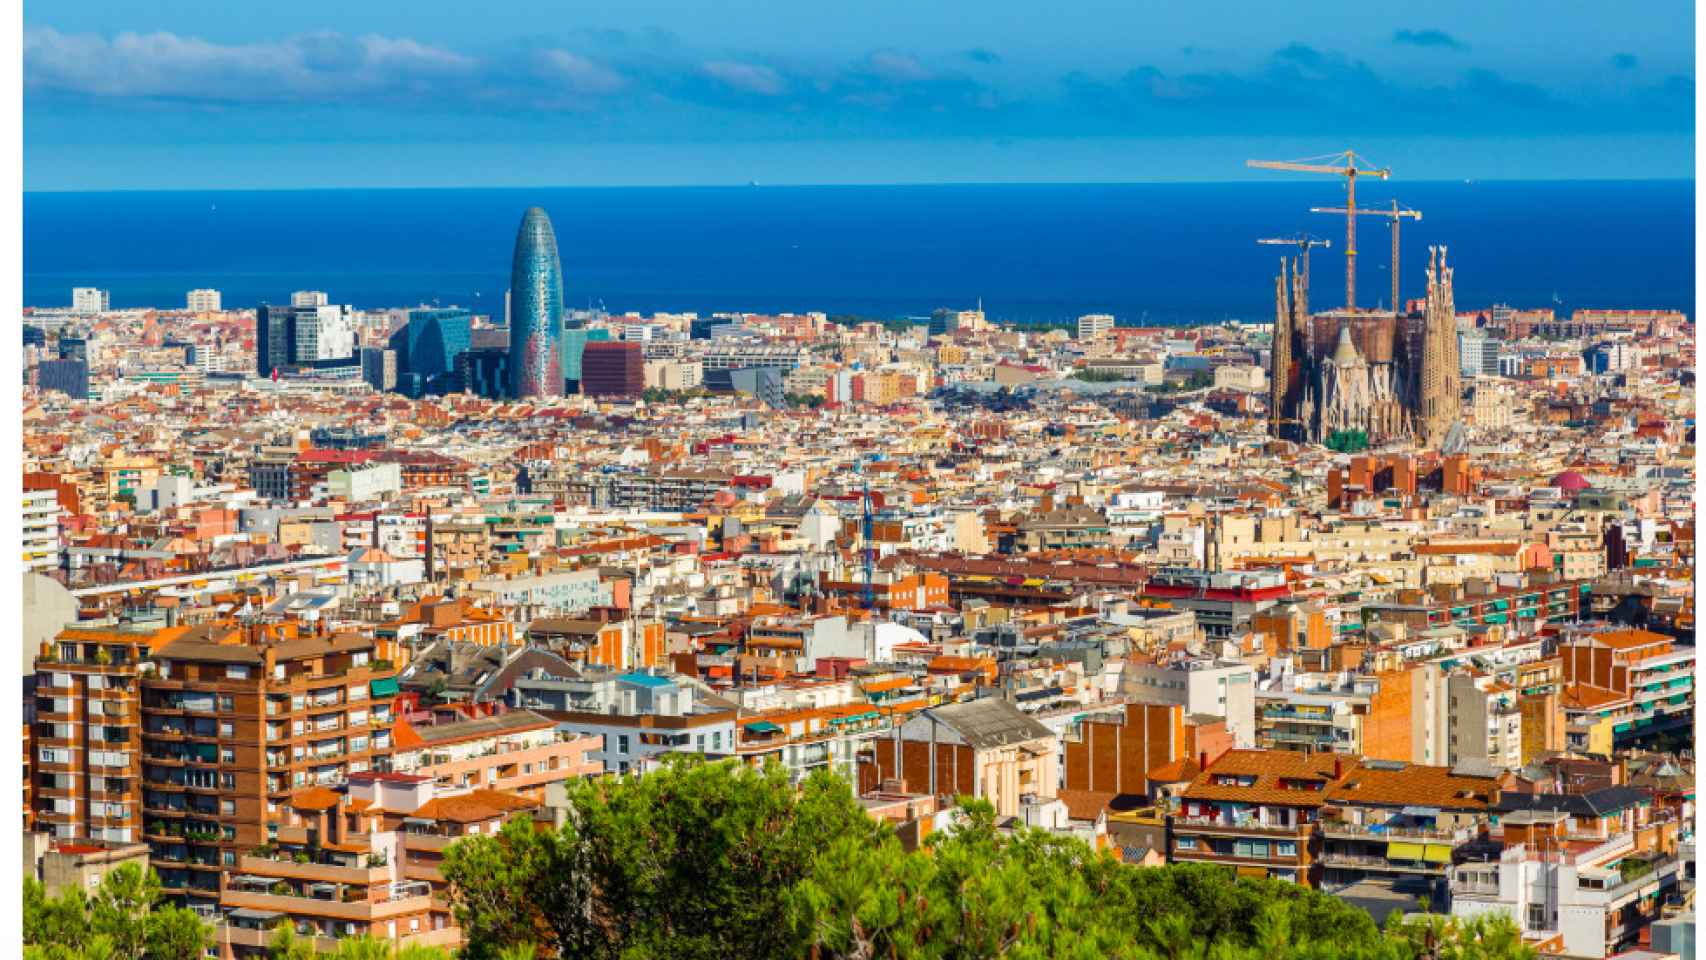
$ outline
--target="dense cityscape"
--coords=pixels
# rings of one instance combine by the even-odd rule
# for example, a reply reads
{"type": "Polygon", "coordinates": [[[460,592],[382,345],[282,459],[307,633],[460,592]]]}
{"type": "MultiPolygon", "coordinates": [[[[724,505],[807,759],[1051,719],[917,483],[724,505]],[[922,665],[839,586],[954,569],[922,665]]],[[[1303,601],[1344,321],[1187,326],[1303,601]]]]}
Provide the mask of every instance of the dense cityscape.
{"type": "MultiPolygon", "coordinates": [[[[628,314],[567,308],[574,275],[543,208],[520,213],[501,313],[448,305],[355,309],[330,290],[279,291],[277,304],[227,310],[217,289],[187,290],[183,306],[112,310],[107,289],[71,289],[69,305],[24,309],[23,626],[26,864],[48,892],[94,889],[126,864],[153,871],[162,900],[205,920],[218,957],[280,956],[279,932],[320,953],[353,936],[484,956],[492,940],[458,849],[516,824],[587,824],[593,786],[681,776],[681,756],[779,772],[807,805],[823,772],[906,852],[926,850],[987,810],[999,836],[1034,830],[1075,840],[1133,872],[1202,864],[1326,894],[1383,926],[1389,914],[1508,919],[1526,947],[1548,957],[1660,956],[1692,952],[1694,884],[1694,324],[1677,311],[1456,303],[1448,249],[1430,249],[1426,276],[1393,276],[1381,307],[1356,307],[1354,253],[1341,306],[1308,271],[1314,238],[1275,238],[1274,316],[1200,327],[1145,327],[1102,313],[1053,326],[1007,325],[967,303],[904,319],[797,313],[628,314]]],[[[857,956],[859,920],[821,944],[857,956]]],[[[1386,217],[1396,266],[1402,211],[1386,217]]]]}

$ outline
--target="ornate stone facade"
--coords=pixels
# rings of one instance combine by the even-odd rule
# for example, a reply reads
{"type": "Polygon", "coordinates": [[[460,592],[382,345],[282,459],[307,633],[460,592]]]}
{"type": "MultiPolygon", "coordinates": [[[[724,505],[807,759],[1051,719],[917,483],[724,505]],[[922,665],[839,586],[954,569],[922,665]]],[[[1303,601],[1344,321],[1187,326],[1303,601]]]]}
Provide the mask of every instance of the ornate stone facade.
{"type": "Polygon", "coordinates": [[[1270,389],[1270,432],[1278,436],[1322,444],[1337,435],[1364,435],[1370,444],[1413,442],[1438,449],[1460,417],[1461,395],[1451,271],[1446,265],[1443,248],[1430,250],[1425,307],[1421,314],[1404,316],[1363,311],[1335,311],[1311,317],[1300,280],[1283,259],[1276,283],[1276,314],[1270,389]]]}

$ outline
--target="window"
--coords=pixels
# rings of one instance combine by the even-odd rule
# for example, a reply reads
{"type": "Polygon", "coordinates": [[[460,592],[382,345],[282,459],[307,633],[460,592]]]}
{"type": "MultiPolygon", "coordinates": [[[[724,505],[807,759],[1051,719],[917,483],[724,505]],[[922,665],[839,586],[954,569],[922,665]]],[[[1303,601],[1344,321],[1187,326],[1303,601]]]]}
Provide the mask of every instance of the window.
{"type": "Polygon", "coordinates": [[[1176,839],[1176,848],[1183,850],[1195,850],[1198,846],[1197,838],[1193,837],[1180,837],[1176,839]]]}
{"type": "Polygon", "coordinates": [[[1295,842],[1289,841],[1280,841],[1275,844],[1275,855],[1282,857],[1291,857],[1296,856],[1297,851],[1295,842]]]}
{"type": "Polygon", "coordinates": [[[249,678],[249,667],[246,665],[232,664],[226,667],[226,678],[236,680],[245,680],[249,678]]]}
{"type": "Polygon", "coordinates": [[[1536,931],[1548,929],[1546,905],[1542,903],[1529,903],[1527,913],[1527,930],[1536,931]]]}
{"type": "Polygon", "coordinates": [[[230,764],[235,762],[235,755],[234,748],[225,747],[220,749],[220,759],[222,763],[230,764]]]}
{"type": "Polygon", "coordinates": [[[234,800],[228,799],[222,799],[220,802],[220,810],[222,815],[229,816],[236,814],[236,805],[234,800]]]}
{"type": "Polygon", "coordinates": [[[234,703],[233,698],[229,695],[219,695],[218,700],[218,710],[222,712],[230,712],[234,710],[234,703]]]}
{"type": "Polygon", "coordinates": [[[629,739],[627,735],[618,735],[618,752],[624,754],[629,753],[629,739]]]}
{"type": "Polygon", "coordinates": [[[232,738],[234,735],[234,724],[228,721],[221,721],[219,724],[219,736],[222,738],[232,738]]]}

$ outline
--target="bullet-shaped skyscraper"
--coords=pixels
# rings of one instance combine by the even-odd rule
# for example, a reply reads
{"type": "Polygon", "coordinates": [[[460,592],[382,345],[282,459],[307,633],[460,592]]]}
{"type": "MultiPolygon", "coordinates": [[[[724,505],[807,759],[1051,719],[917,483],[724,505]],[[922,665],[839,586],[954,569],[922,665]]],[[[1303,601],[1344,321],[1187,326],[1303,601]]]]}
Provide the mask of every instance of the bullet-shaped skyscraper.
{"type": "Polygon", "coordinates": [[[554,231],[546,212],[538,207],[530,207],[525,213],[516,239],[512,262],[508,371],[511,398],[560,397],[565,389],[560,347],[563,295],[561,267],[554,231]]]}

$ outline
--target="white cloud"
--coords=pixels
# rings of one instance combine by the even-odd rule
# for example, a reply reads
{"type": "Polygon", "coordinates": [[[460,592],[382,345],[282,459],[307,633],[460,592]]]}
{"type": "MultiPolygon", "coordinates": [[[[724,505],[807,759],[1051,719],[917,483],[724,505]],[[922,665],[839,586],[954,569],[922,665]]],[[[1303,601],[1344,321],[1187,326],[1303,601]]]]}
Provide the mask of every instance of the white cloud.
{"type": "Polygon", "coordinates": [[[706,73],[730,87],[742,91],[774,97],[784,91],[782,79],[776,71],[767,66],[730,61],[710,61],[703,65],[706,73]]]}
{"type": "Polygon", "coordinates": [[[929,79],[931,74],[917,59],[909,55],[884,51],[871,53],[868,59],[870,69],[875,75],[891,81],[919,81],[929,79]]]}
{"type": "Polygon", "coordinates": [[[549,50],[542,57],[546,73],[553,78],[559,80],[574,92],[593,95],[614,93],[624,88],[628,83],[621,74],[591,59],[561,50],[549,50]]]}
{"type": "Polygon", "coordinates": [[[245,44],[219,44],[166,32],[118,34],[110,39],[90,34],[67,35],[48,28],[30,28],[24,35],[24,73],[27,89],[107,97],[141,97],[217,101],[255,101],[333,100],[351,97],[428,91],[447,80],[463,80],[477,67],[472,58],[410,39],[372,35],[353,37],[335,33],[319,33],[245,44]]]}

